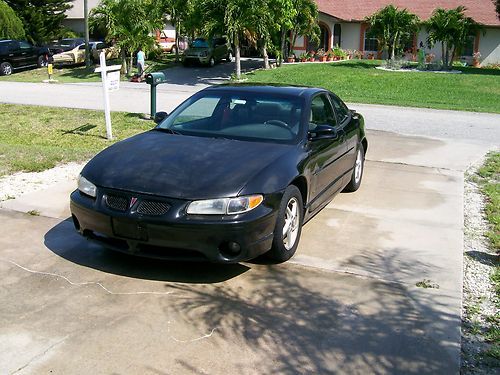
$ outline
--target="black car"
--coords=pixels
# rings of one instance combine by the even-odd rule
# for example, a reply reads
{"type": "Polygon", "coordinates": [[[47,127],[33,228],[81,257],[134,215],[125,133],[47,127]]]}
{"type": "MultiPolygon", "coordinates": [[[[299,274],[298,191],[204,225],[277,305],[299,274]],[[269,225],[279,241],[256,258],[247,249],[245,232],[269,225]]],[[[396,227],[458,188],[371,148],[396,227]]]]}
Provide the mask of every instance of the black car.
{"type": "Polygon", "coordinates": [[[160,124],[153,129],[115,144],[94,157],[83,169],[79,178],[78,189],[71,194],[71,210],[74,224],[79,233],[112,249],[144,256],[174,259],[205,259],[216,262],[237,262],[251,259],[265,253],[278,262],[286,261],[294,254],[299,241],[302,225],[326,205],[341,191],[355,191],[360,186],[368,143],[365,134],[363,117],[349,108],[334,94],[321,88],[236,85],[223,85],[205,89],[192,96],[170,114],[158,113],[155,120],[160,124]]]}
{"type": "Polygon", "coordinates": [[[0,75],[10,75],[16,69],[34,66],[42,67],[46,65],[50,54],[48,49],[43,47],[36,47],[25,41],[11,40],[0,40],[0,75]]]}

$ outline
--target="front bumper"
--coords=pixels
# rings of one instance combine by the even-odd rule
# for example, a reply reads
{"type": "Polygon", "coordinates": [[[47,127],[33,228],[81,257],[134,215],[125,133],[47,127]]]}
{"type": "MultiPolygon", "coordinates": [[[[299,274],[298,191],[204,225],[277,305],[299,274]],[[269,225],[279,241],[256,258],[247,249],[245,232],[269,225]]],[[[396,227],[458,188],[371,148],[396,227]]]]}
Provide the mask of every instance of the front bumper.
{"type": "Polygon", "coordinates": [[[209,64],[211,55],[206,56],[188,55],[184,55],[183,57],[184,61],[190,63],[209,64]]]}
{"type": "Polygon", "coordinates": [[[273,234],[282,193],[277,193],[266,196],[264,201],[259,207],[245,214],[229,216],[199,215],[187,215],[185,211],[189,201],[157,197],[98,188],[97,200],[84,195],[77,190],[72,193],[70,207],[75,227],[80,234],[111,249],[131,254],[154,258],[184,260],[207,260],[213,262],[235,263],[255,258],[271,249],[273,238],[273,234]],[[169,209],[165,214],[157,216],[149,216],[137,213],[136,209],[141,202],[148,199],[168,203],[169,209]],[[109,208],[106,199],[110,194],[122,196],[127,199],[129,208],[122,212],[109,208]],[[135,203],[130,205],[133,196],[135,203]],[[234,244],[238,245],[237,252],[234,244]]]}

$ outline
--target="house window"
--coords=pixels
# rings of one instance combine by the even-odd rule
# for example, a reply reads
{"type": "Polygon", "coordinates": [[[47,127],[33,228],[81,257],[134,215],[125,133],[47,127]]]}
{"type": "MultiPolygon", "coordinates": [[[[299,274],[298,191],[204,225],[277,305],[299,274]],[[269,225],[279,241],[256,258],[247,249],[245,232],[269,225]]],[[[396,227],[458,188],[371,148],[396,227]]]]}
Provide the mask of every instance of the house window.
{"type": "Polygon", "coordinates": [[[470,57],[473,56],[474,50],[475,38],[476,40],[475,36],[472,35],[468,37],[462,49],[462,56],[470,57]]]}
{"type": "Polygon", "coordinates": [[[368,28],[365,32],[364,45],[364,50],[367,51],[378,51],[378,42],[377,38],[373,35],[370,34],[370,30],[368,28]]]}
{"type": "Polygon", "coordinates": [[[340,24],[336,24],[334,25],[333,38],[333,45],[334,47],[337,46],[341,47],[341,26],[340,24]]]}

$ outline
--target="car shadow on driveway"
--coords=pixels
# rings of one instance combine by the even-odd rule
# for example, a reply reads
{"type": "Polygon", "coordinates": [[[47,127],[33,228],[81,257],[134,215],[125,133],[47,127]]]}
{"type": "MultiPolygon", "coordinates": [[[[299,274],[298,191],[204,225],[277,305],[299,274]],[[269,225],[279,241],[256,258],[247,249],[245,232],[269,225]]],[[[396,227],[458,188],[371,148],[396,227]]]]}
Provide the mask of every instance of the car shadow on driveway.
{"type": "Polygon", "coordinates": [[[44,244],[51,251],[57,255],[73,263],[108,273],[140,279],[172,282],[209,284],[225,281],[235,277],[251,269],[241,264],[215,264],[207,262],[178,262],[145,258],[134,256],[112,251],[86,240],[75,231],[71,219],[68,218],[50,229],[44,236],[44,244]]]}

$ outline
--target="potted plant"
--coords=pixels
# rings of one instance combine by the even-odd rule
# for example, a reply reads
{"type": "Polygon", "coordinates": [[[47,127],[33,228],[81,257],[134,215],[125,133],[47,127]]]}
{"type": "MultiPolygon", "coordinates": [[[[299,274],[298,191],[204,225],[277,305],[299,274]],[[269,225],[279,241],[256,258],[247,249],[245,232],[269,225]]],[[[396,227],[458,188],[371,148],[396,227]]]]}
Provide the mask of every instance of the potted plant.
{"type": "Polygon", "coordinates": [[[341,60],[345,57],[345,53],[344,52],[340,47],[336,46],[333,50],[334,58],[335,61],[341,60]]]}
{"type": "Polygon", "coordinates": [[[302,53],[299,57],[300,61],[302,62],[306,62],[308,58],[308,54],[306,53],[302,53]]]}
{"type": "Polygon", "coordinates": [[[473,54],[473,66],[476,67],[480,67],[480,63],[481,53],[478,51],[473,54]]]}
{"type": "Polygon", "coordinates": [[[295,54],[293,53],[291,53],[288,57],[287,59],[288,63],[292,63],[295,62],[295,54]]]}
{"type": "Polygon", "coordinates": [[[329,49],[326,54],[327,56],[328,61],[333,61],[334,57],[334,54],[332,49],[329,49]]]}
{"type": "Polygon", "coordinates": [[[371,52],[367,54],[369,55],[367,56],[369,60],[374,60],[374,53],[371,52]]]}
{"type": "Polygon", "coordinates": [[[430,63],[432,63],[435,57],[435,55],[431,53],[425,55],[425,62],[429,64],[430,63]]]}
{"type": "Polygon", "coordinates": [[[315,60],[315,51],[311,51],[308,53],[308,57],[310,62],[314,62],[315,60]]]}
{"type": "Polygon", "coordinates": [[[316,53],[316,55],[319,59],[320,61],[325,62],[326,62],[327,58],[327,56],[323,48],[319,48],[316,53]]]}
{"type": "Polygon", "coordinates": [[[362,52],[358,50],[354,50],[353,53],[353,57],[356,59],[362,59],[363,55],[363,53],[362,52]]]}

